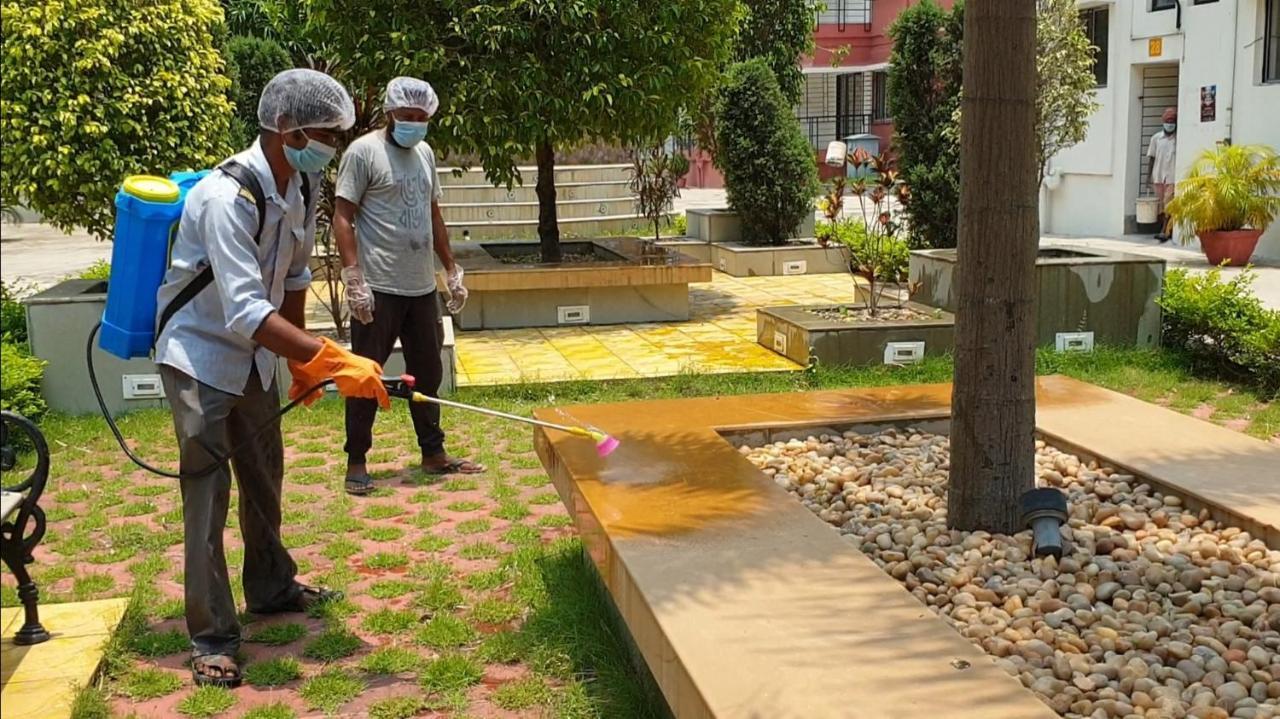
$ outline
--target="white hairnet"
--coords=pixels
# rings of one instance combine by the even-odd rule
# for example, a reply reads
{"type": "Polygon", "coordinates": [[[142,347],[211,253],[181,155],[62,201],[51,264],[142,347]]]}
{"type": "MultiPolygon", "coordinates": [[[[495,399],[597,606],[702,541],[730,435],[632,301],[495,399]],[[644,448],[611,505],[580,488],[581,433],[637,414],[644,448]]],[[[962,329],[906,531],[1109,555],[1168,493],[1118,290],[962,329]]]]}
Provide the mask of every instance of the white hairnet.
{"type": "Polygon", "coordinates": [[[437,96],[430,84],[420,79],[409,77],[396,77],[388,83],[385,96],[383,110],[389,111],[401,108],[412,108],[421,110],[432,116],[437,109],[439,104],[437,96]]]}
{"type": "Polygon", "coordinates": [[[325,73],[305,68],[285,70],[273,77],[263,89],[258,106],[258,121],[262,128],[281,133],[307,128],[332,128],[347,130],[355,123],[354,106],[350,95],[340,83],[325,73]]]}

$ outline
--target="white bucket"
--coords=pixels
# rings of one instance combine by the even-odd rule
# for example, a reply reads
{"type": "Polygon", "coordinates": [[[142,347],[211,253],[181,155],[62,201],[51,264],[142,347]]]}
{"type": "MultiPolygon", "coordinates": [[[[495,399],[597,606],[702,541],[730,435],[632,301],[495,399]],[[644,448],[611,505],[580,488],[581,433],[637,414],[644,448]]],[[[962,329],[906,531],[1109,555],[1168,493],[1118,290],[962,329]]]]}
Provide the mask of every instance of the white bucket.
{"type": "Polygon", "coordinates": [[[1143,197],[1136,200],[1136,221],[1140,224],[1148,224],[1155,223],[1157,219],[1158,199],[1154,197],[1143,197]]]}
{"type": "Polygon", "coordinates": [[[825,164],[832,167],[843,167],[846,161],[847,146],[844,142],[836,140],[829,143],[825,159],[825,164]]]}

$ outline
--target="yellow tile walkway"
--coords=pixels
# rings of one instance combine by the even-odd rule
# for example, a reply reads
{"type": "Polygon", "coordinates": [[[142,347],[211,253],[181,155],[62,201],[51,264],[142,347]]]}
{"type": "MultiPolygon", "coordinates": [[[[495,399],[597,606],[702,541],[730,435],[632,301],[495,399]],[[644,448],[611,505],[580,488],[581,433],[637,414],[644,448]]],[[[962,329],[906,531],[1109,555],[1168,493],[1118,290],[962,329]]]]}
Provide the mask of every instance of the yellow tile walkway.
{"type": "Polygon", "coordinates": [[[0,649],[0,703],[3,707],[3,719],[68,719],[71,715],[71,706],[77,691],[91,681],[101,661],[103,646],[124,615],[128,600],[120,598],[97,601],[41,605],[40,621],[53,636],[49,641],[33,646],[16,646],[11,637],[22,623],[22,607],[3,608],[0,612],[0,626],[4,630],[0,649]]]}
{"type": "MultiPolygon", "coordinates": [[[[683,372],[716,373],[799,370],[800,366],[756,343],[756,309],[768,306],[846,302],[853,300],[853,279],[843,274],[737,278],[715,271],[712,282],[690,285],[691,320],[677,323],[611,325],[458,332],[456,336],[457,382],[460,386],[589,379],[594,380],[667,376],[683,372]]],[[[308,307],[308,326],[333,326],[322,306],[313,296],[308,307]]]]}

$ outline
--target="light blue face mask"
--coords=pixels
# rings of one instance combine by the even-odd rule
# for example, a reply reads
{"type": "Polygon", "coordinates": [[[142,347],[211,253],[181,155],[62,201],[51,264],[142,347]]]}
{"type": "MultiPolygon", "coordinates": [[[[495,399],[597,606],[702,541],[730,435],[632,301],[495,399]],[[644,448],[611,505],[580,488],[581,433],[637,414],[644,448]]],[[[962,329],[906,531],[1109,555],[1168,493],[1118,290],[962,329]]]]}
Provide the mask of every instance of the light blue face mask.
{"type": "Polygon", "coordinates": [[[1167,133],[1173,133],[1176,129],[1176,123],[1163,123],[1163,130],[1167,133]]]}
{"type": "Polygon", "coordinates": [[[337,149],[309,137],[307,145],[300,149],[293,148],[286,143],[284,147],[286,158],[290,165],[300,172],[314,173],[322,171],[336,155],[337,149]]]}
{"type": "Polygon", "coordinates": [[[425,139],[428,131],[428,122],[412,122],[396,120],[391,133],[396,144],[404,148],[410,148],[425,139]]]}

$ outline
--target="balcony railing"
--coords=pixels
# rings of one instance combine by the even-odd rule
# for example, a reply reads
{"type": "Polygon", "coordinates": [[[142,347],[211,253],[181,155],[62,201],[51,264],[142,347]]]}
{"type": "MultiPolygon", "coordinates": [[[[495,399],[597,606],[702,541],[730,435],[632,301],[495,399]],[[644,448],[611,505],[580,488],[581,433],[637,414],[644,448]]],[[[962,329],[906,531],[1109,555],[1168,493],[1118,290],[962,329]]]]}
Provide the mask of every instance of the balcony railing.
{"type": "Polygon", "coordinates": [[[797,119],[811,146],[815,151],[824,150],[831,141],[844,138],[850,135],[865,133],[869,132],[871,118],[869,114],[837,114],[839,115],[801,116],[797,119]]]}
{"type": "Polygon", "coordinates": [[[869,30],[871,23],[871,0],[826,0],[824,9],[817,14],[817,25],[835,25],[839,32],[844,32],[849,24],[860,24],[869,30]]]}

